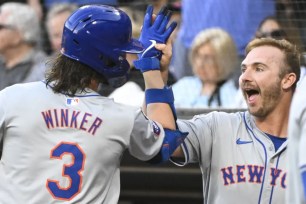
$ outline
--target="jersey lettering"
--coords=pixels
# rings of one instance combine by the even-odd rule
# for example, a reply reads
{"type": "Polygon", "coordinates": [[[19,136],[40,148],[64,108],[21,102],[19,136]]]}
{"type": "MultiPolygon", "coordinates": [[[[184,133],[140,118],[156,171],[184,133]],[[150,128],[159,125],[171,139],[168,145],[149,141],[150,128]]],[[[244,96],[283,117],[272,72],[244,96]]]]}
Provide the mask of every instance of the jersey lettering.
{"type": "Polygon", "coordinates": [[[273,168],[271,168],[271,175],[272,179],[270,184],[273,186],[277,185],[276,184],[276,180],[279,176],[282,170],[277,169],[273,168]]]}
{"type": "Polygon", "coordinates": [[[46,185],[48,190],[53,197],[54,198],[60,200],[69,200],[73,199],[76,195],[80,193],[82,184],[82,176],[81,172],[83,171],[84,167],[85,159],[86,157],[82,149],[78,144],[74,143],[63,142],[54,147],[51,151],[50,158],[55,159],[61,159],[65,155],[71,155],[72,160],[73,160],[71,164],[64,164],[63,169],[62,176],[67,178],[69,181],[69,186],[61,186],[59,181],[50,179],[48,179],[46,185]]]}
{"type": "Polygon", "coordinates": [[[77,129],[78,127],[77,118],[80,112],[78,111],[79,112],[73,111],[70,124],[70,127],[73,128],[77,129]]]}
{"type": "Polygon", "coordinates": [[[253,165],[247,165],[248,167],[249,179],[250,177],[249,182],[252,183],[260,183],[262,182],[262,178],[264,170],[264,167],[263,166],[253,165]]]}
{"type": "Polygon", "coordinates": [[[234,181],[233,176],[232,167],[228,167],[226,168],[221,169],[224,181],[224,185],[233,184],[236,182],[234,181]]]}
{"type": "Polygon", "coordinates": [[[237,165],[237,181],[238,183],[243,182],[247,181],[246,180],[245,176],[244,175],[245,166],[243,165],[237,165]]]}
{"type": "Polygon", "coordinates": [[[47,128],[49,129],[56,128],[73,128],[82,130],[94,135],[99,127],[100,127],[102,123],[102,119],[98,118],[100,117],[93,118],[92,114],[88,113],[84,113],[84,114],[79,111],[73,111],[69,109],[54,109],[52,110],[48,110],[41,112],[47,128]],[[94,122],[89,122],[89,121],[93,121],[94,122]]]}
{"type": "MultiPolygon", "coordinates": [[[[220,169],[223,180],[223,182],[225,186],[232,185],[240,183],[248,182],[249,183],[258,183],[258,184],[262,183],[263,176],[264,172],[264,168],[263,166],[255,165],[236,165],[236,169],[231,166],[224,168],[220,169]]],[[[286,188],[286,174],[283,170],[274,168],[270,168],[270,181],[270,185],[273,186],[279,185],[283,188],[286,188]]]]}

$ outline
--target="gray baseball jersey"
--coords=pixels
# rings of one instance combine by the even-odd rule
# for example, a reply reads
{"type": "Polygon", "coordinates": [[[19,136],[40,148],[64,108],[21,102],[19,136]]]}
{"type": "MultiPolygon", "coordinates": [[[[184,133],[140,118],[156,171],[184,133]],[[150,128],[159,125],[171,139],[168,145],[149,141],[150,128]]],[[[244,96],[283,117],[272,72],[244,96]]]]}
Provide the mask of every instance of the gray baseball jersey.
{"type": "Polygon", "coordinates": [[[199,162],[202,173],[204,202],[206,204],[259,204],[257,203],[266,204],[270,203],[277,204],[284,203],[286,185],[286,167],[285,162],[287,141],[275,152],[274,145],[268,136],[257,128],[253,119],[249,112],[228,113],[220,112],[212,112],[208,114],[195,116],[192,120],[179,120],[178,125],[180,130],[190,132],[182,146],[185,156],[185,162],[175,162],[179,165],[184,165],[190,162],[199,162]]]}
{"type": "MultiPolygon", "coordinates": [[[[306,202],[303,189],[304,189],[302,181],[301,173],[306,171],[306,92],[305,94],[306,86],[306,77],[304,77],[297,89],[292,102],[290,111],[288,133],[288,167],[288,183],[287,200],[287,204],[301,204],[306,202]]],[[[306,185],[304,182],[304,186],[306,185]]]]}
{"type": "Polygon", "coordinates": [[[123,152],[128,148],[131,154],[140,160],[148,160],[154,157],[159,151],[163,141],[164,132],[160,125],[147,119],[143,114],[140,109],[115,103],[113,101],[90,90],[86,93],[78,93],[76,97],[71,98],[61,94],[54,94],[50,87],[46,88],[46,84],[42,82],[35,82],[27,84],[15,85],[7,88],[0,92],[0,140],[4,139],[4,146],[0,166],[0,204],[23,203],[100,203],[113,204],[118,202],[120,187],[119,165],[123,152]]]}

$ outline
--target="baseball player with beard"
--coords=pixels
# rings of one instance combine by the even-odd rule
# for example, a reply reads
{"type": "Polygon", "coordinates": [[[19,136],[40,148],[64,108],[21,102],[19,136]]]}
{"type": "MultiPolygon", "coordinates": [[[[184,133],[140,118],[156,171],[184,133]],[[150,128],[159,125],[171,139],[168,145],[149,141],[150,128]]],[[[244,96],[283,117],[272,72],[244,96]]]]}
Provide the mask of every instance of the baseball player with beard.
{"type": "MultiPolygon", "coordinates": [[[[190,132],[183,143],[172,155],[171,160],[178,165],[184,166],[188,163],[198,162],[202,171],[204,204],[211,204],[243,204],[280,204],[285,203],[285,194],[287,186],[287,132],[290,103],[300,74],[299,54],[294,45],[284,40],[266,39],[262,38],[251,41],[246,48],[246,56],[241,65],[241,74],[239,82],[248,107],[248,111],[235,113],[215,112],[203,115],[198,115],[190,120],[178,120],[176,124],[171,114],[163,113],[162,108],[171,109],[164,104],[152,103],[147,107],[152,119],[159,120],[158,117],[164,117],[163,125],[175,129],[177,125],[179,131],[190,132]]],[[[162,78],[159,70],[149,73],[145,71],[144,76],[146,83],[146,98],[152,97],[152,90],[163,93],[164,82],[167,78],[162,78]]],[[[162,73],[169,70],[161,70],[162,73]]]]}
{"type": "MultiPolygon", "coordinates": [[[[47,75],[45,81],[14,85],[0,91],[0,140],[4,141],[3,152],[0,165],[0,204],[33,203],[97,203],[114,204],[118,202],[120,187],[120,162],[123,152],[127,149],[135,157],[141,160],[153,162],[166,161],[186,135],[177,130],[173,131],[163,128],[159,123],[147,118],[140,109],[116,103],[112,100],[97,93],[99,83],[108,83],[117,88],[126,82],[130,66],[125,58],[127,53],[137,54],[142,53],[145,47],[146,55],[141,55],[137,62],[151,69],[158,69],[166,65],[164,58],[168,59],[172,51],[165,44],[176,25],[175,23],[166,28],[171,14],[165,8],[158,14],[155,21],[151,23],[152,12],[146,15],[146,27],[143,31],[140,41],[131,38],[131,22],[127,14],[118,9],[106,6],[91,5],[82,7],[73,13],[65,23],[63,36],[61,53],[51,64],[50,71],[47,75]],[[151,40],[161,43],[152,48],[147,46],[151,40]]],[[[172,104],[173,100],[164,102],[172,104]]]]}
{"type": "Polygon", "coordinates": [[[293,100],[291,106],[289,118],[288,137],[288,181],[289,179],[286,203],[289,204],[306,204],[306,141],[306,96],[305,92],[306,88],[306,78],[304,77],[300,83],[294,95],[293,100]]]}

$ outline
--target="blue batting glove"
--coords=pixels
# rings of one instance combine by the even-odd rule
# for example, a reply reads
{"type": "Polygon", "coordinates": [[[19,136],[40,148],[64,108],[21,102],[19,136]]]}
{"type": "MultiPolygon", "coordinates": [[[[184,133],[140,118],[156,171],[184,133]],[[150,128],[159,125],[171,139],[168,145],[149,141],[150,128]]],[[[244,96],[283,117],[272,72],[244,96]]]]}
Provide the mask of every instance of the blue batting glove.
{"type": "Polygon", "coordinates": [[[158,14],[154,22],[151,25],[152,16],[153,12],[153,8],[150,4],[147,9],[144,19],[143,25],[139,40],[144,46],[146,48],[144,52],[138,55],[139,59],[134,61],[135,67],[143,72],[151,70],[160,70],[160,60],[162,55],[161,51],[157,50],[155,47],[156,43],[161,43],[165,44],[177,25],[177,22],[172,22],[167,29],[167,25],[171,17],[171,11],[167,10],[166,7],[163,7],[158,14]]]}

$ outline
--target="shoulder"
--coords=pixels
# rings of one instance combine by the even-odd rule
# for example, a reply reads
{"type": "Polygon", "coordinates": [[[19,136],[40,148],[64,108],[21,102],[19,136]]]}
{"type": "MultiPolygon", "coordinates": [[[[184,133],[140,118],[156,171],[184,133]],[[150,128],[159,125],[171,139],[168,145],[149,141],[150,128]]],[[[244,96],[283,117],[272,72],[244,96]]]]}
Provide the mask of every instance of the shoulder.
{"type": "Polygon", "coordinates": [[[188,120],[178,120],[177,123],[179,127],[179,129],[184,130],[188,132],[191,132],[191,130],[195,132],[195,134],[201,134],[205,133],[210,134],[224,133],[224,132],[228,134],[238,132],[241,127],[245,125],[243,118],[243,112],[230,113],[213,111],[213,112],[208,113],[194,116],[192,119],[188,120]]]}
{"type": "Polygon", "coordinates": [[[15,84],[11,86],[7,87],[0,92],[2,94],[0,95],[5,95],[5,99],[6,101],[13,100],[11,101],[16,101],[21,105],[23,100],[32,96],[33,95],[34,95],[38,98],[35,99],[38,99],[42,93],[44,92],[42,91],[47,89],[46,84],[40,81],[35,81],[37,82],[21,83],[15,84]]]}
{"type": "Polygon", "coordinates": [[[196,115],[189,121],[199,122],[203,122],[211,124],[223,124],[228,122],[232,122],[236,121],[237,122],[241,122],[244,114],[244,112],[237,112],[231,113],[219,111],[211,111],[213,112],[197,115],[196,115]]]}

